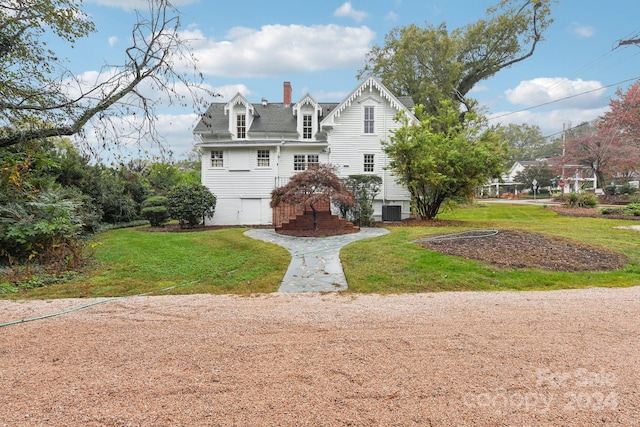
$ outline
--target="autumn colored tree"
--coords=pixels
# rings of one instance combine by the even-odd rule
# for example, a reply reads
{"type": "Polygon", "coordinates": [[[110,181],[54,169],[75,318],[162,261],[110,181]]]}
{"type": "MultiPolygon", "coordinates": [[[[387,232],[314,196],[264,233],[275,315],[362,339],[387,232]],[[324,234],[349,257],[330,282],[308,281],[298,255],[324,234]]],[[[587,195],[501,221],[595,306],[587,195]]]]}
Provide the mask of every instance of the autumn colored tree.
{"type": "Polygon", "coordinates": [[[316,166],[311,166],[306,170],[295,174],[286,185],[277,188],[272,191],[270,206],[275,208],[283,204],[300,205],[309,206],[313,213],[314,219],[314,230],[318,230],[317,211],[317,205],[329,199],[342,205],[353,206],[356,204],[354,196],[345,186],[343,182],[335,173],[335,167],[328,164],[320,164],[316,166]]]}
{"type": "Polygon", "coordinates": [[[597,120],[590,123],[584,123],[568,131],[566,135],[564,154],[560,159],[559,166],[565,168],[570,165],[576,165],[585,166],[593,170],[597,179],[597,185],[607,194],[607,183],[617,178],[627,177],[640,168],[640,82],[636,82],[624,93],[621,89],[616,92],[618,98],[610,101],[610,110],[597,120]]]}

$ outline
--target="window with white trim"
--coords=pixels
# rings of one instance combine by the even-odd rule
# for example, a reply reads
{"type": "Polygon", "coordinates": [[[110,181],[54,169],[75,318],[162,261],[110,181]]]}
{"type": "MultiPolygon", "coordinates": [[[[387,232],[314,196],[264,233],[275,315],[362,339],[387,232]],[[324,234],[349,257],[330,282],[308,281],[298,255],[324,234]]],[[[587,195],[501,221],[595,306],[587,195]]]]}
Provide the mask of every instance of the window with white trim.
{"type": "Polygon", "coordinates": [[[238,139],[245,139],[246,137],[246,114],[242,113],[238,114],[237,113],[236,119],[237,131],[236,135],[238,139]]]}
{"type": "Polygon", "coordinates": [[[268,150],[258,150],[257,153],[257,166],[260,167],[270,167],[270,151],[268,150]]]}
{"type": "Polygon", "coordinates": [[[364,134],[373,134],[375,129],[375,123],[374,116],[375,110],[374,106],[364,106],[364,134]]]}
{"type": "Polygon", "coordinates": [[[315,154],[311,154],[307,156],[307,168],[311,167],[316,166],[319,164],[319,155],[315,154]]]}
{"type": "Polygon", "coordinates": [[[294,171],[302,171],[306,169],[306,156],[304,155],[294,155],[294,171]]]}
{"type": "Polygon", "coordinates": [[[303,117],[303,139],[312,139],[313,132],[312,115],[310,114],[304,114],[303,117]]]}
{"type": "Polygon", "coordinates": [[[364,172],[374,172],[374,164],[375,166],[374,159],[374,154],[364,154],[364,158],[363,169],[364,172]]]}
{"type": "Polygon", "coordinates": [[[224,167],[223,151],[219,150],[213,150],[211,153],[211,167],[217,168],[221,168],[224,167]]]}
{"type": "Polygon", "coordinates": [[[294,157],[294,171],[302,171],[307,169],[310,167],[317,166],[319,163],[319,154],[311,154],[307,155],[301,154],[295,154],[294,157]]]}

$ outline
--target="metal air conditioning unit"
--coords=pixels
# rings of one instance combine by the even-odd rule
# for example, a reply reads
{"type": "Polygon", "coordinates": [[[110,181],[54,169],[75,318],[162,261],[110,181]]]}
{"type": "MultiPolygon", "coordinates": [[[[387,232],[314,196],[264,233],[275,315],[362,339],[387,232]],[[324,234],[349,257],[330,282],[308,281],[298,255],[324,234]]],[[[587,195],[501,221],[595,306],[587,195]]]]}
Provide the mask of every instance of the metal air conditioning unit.
{"type": "Polygon", "coordinates": [[[382,221],[401,221],[401,205],[382,205],[382,221]]]}

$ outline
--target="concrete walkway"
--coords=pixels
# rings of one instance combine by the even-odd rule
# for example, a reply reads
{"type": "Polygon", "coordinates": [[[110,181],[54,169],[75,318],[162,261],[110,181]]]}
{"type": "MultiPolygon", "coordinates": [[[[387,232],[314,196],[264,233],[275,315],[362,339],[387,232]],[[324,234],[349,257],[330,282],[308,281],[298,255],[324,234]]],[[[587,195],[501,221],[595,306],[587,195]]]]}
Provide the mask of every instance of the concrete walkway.
{"type": "Polygon", "coordinates": [[[292,259],[278,292],[290,293],[301,292],[329,292],[347,290],[347,284],[339,257],[340,249],[347,244],[362,239],[381,236],[388,233],[388,230],[381,228],[362,228],[360,232],[344,235],[321,238],[305,237],[295,237],[277,234],[273,229],[252,229],[243,233],[249,237],[276,244],[285,248],[291,253],[292,259]]]}

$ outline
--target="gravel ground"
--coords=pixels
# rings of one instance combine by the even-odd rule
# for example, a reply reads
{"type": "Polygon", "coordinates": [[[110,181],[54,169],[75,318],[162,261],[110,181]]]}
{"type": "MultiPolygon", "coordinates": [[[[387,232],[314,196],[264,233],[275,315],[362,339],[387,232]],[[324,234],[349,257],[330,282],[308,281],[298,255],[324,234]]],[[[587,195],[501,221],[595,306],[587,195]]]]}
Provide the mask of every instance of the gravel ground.
{"type": "MultiPolygon", "coordinates": [[[[470,426],[543,425],[547,426],[640,425],[640,287],[621,289],[593,289],[529,293],[445,293],[391,296],[318,294],[279,294],[250,297],[195,295],[120,299],[59,316],[0,328],[2,366],[0,377],[0,426],[470,426]]],[[[64,310],[87,304],[93,300],[57,300],[20,302],[0,301],[0,323],[64,310]]]]}

